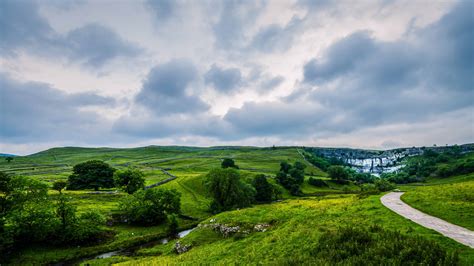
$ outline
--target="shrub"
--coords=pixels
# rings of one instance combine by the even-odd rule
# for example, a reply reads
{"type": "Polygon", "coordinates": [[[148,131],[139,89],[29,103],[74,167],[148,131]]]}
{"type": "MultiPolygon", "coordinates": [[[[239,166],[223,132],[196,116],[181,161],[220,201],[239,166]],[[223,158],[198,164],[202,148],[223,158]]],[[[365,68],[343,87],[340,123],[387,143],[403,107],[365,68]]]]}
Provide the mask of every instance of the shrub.
{"type": "Polygon", "coordinates": [[[92,160],[86,162],[75,165],[73,169],[73,174],[69,176],[68,181],[68,189],[76,190],[85,189],[92,189],[97,190],[100,188],[109,188],[114,187],[114,182],[113,177],[114,169],[104,162],[97,160],[92,160]]]}
{"type": "Polygon", "coordinates": [[[308,183],[311,185],[319,187],[325,187],[329,186],[324,182],[324,180],[311,177],[308,179],[308,183]]]}
{"type": "Polygon", "coordinates": [[[130,168],[123,170],[119,170],[114,173],[114,181],[116,186],[119,187],[124,191],[129,194],[132,194],[140,189],[144,189],[145,185],[145,182],[144,175],[140,170],[131,168],[130,168]]]}
{"type": "Polygon", "coordinates": [[[444,249],[435,242],[419,237],[404,235],[399,232],[385,230],[378,226],[373,226],[369,228],[362,228],[346,227],[323,234],[320,239],[317,248],[311,251],[311,255],[328,265],[457,265],[459,260],[457,254],[449,252],[444,249]]]}
{"type": "Polygon", "coordinates": [[[180,212],[180,193],[175,190],[169,190],[165,189],[153,188],[154,189],[140,190],[131,195],[129,195],[122,200],[119,205],[120,210],[129,223],[145,225],[154,225],[159,224],[166,220],[167,216],[168,215],[180,212]]]}

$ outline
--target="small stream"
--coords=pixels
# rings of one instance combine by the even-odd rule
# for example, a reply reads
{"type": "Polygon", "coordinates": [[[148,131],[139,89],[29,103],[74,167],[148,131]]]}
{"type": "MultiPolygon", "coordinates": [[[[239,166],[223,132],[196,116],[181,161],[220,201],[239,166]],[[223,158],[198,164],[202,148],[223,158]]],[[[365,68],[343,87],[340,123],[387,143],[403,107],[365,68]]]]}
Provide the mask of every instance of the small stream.
{"type": "Polygon", "coordinates": [[[122,249],[108,252],[104,253],[94,256],[81,258],[62,262],[55,264],[56,266],[65,265],[78,265],[83,262],[88,260],[97,259],[102,259],[109,258],[113,256],[133,256],[139,249],[152,247],[159,244],[165,244],[174,239],[178,239],[184,237],[194,230],[196,227],[189,229],[179,232],[176,238],[167,237],[142,244],[137,245],[122,249]]]}
{"type": "MultiPolygon", "coordinates": [[[[126,256],[130,256],[134,254],[137,250],[144,248],[152,247],[158,244],[164,244],[168,243],[171,239],[168,237],[160,239],[143,244],[142,244],[119,250],[108,252],[95,256],[94,259],[102,259],[107,258],[118,255],[126,256]]],[[[173,239],[178,239],[183,237],[187,235],[196,228],[193,228],[179,232],[176,238],[173,239]]]]}

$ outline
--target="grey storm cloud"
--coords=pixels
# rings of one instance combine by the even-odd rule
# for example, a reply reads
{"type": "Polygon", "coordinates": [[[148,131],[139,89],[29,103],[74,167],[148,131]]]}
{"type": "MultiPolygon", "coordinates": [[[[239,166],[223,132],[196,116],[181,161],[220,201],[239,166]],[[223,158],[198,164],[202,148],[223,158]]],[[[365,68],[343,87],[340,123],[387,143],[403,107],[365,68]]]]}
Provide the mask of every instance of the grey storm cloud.
{"type": "Polygon", "coordinates": [[[131,57],[138,55],[142,50],[137,46],[126,41],[111,29],[95,23],[86,25],[72,30],[65,35],[58,34],[49,24],[48,21],[39,14],[38,5],[33,1],[18,1],[6,0],[0,2],[0,35],[2,39],[0,43],[0,54],[8,56],[14,56],[17,52],[24,51],[31,53],[49,57],[62,56],[67,58],[72,61],[78,61],[82,64],[89,67],[100,67],[110,60],[120,56],[131,57]]]}
{"type": "Polygon", "coordinates": [[[206,84],[211,84],[216,90],[221,92],[228,93],[239,87],[242,83],[242,76],[241,71],[237,68],[222,68],[214,64],[206,73],[204,76],[206,84]]]}
{"type": "Polygon", "coordinates": [[[80,108],[96,106],[106,106],[113,107],[115,103],[114,99],[109,98],[90,93],[85,93],[67,94],[51,87],[47,84],[34,82],[20,82],[12,79],[4,74],[0,73],[0,135],[2,139],[6,139],[14,141],[19,140],[43,140],[60,139],[64,138],[68,139],[72,137],[81,138],[90,135],[86,132],[90,128],[95,128],[99,129],[102,122],[100,115],[91,111],[85,111],[80,108]]]}
{"type": "Polygon", "coordinates": [[[187,113],[207,110],[210,107],[196,95],[190,95],[188,91],[189,85],[197,79],[197,70],[192,62],[185,60],[173,60],[163,64],[158,65],[151,69],[146,78],[140,91],[137,95],[135,101],[157,114],[187,113]]]}

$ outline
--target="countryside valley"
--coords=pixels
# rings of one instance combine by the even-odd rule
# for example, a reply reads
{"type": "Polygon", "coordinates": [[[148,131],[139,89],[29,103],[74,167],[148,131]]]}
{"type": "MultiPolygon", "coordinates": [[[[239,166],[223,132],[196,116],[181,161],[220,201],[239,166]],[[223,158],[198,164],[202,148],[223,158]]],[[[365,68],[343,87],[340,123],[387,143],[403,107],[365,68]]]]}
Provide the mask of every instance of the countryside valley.
{"type": "Polygon", "coordinates": [[[363,160],[361,151],[332,149],[333,154],[345,154],[345,158],[328,154],[327,149],[299,147],[212,147],[150,146],[139,148],[83,148],[73,147],[55,148],[27,156],[6,156],[0,161],[1,181],[1,233],[2,264],[109,265],[226,264],[261,264],[368,265],[392,264],[399,265],[419,264],[426,265],[473,265],[474,249],[404,218],[382,204],[380,198],[388,193],[402,193],[402,201],[425,213],[470,230],[474,230],[474,155],[471,144],[458,146],[418,148],[418,152],[398,157],[399,170],[373,173],[350,164],[349,152],[363,160]]]}

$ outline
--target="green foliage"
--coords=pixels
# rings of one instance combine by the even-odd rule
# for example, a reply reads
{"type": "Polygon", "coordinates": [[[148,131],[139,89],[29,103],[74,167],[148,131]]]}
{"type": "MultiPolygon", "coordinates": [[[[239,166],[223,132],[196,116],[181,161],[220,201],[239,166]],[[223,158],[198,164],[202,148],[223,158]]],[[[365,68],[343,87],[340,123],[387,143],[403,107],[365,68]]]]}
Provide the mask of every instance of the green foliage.
{"type": "Polygon", "coordinates": [[[67,186],[67,182],[60,180],[59,181],[55,181],[53,184],[53,189],[58,191],[61,195],[63,189],[67,186]]]}
{"type": "Polygon", "coordinates": [[[277,182],[281,184],[284,187],[289,190],[292,195],[301,195],[301,191],[300,186],[304,181],[304,169],[307,166],[300,162],[296,162],[292,165],[286,162],[280,162],[280,170],[277,174],[276,177],[277,182]]]}
{"type": "Polygon", "coordinates": [[[33,202],[40,202],[44,201],[48,199],[48,185],[40,181],[34,179],[21,176],[12,176],[5,184],[5,190],[1,192],[3,192],[3,196],[0,196],[2,199],[2,213],[17,207],[21,207],[24,203],[28,201],[33,202]]]}
{"type": "Polygon", "coordinates": [[[348,227],[340,228],[336,231],[331,231],[322,235],[317,246],[311,253],[315,257],[332,265],[457,265],[459,261],[458,255],[445,250],[436,243],[419,237],[404,235],[397,231],[389,231],[377,226],[372,226],[369,228],[364,228],[348,227]]]}
{"type": "Polygon", "coordinates": [[[204,184],[213,199],[210,208],[211,212],[217,213],[223,211],[246,207],[250,206],[253,201],[255,194],[255,189],[250,185],[245,183],[240,179],[240,175],[238,171],[231,168],[225,169],[214,169],[209,172],[207,176],[204,184]]]}
{"type": "Polygon", "coordinates": [[[256,192],[255,196],[255,200],[258,202],[269,202],[277,198],[278,196],[278,190],[275,186],[268,182],[266,177],[262,174],[260,174],[254,177],[253,183],[252,183],[254,187],[256,192]]]}
{"type": "Polygon", "coordinates": [[[13,176],[6,184],[3,198],[3,202],[7,203],[0,216],[2,237],[0,237],[0,251],[5,252],[20,247],[26,243],[71,244],[78,244],[89,243],[98,239],[104,231],[102,228],[103,220],[100,220],[101,224],[94,223],[89,219],[82,217],[77,218],[76,211],[76,207],[70,203],[68,198],[61,194],[58,199],[57,203],[53,204],[47,193],[47,185],[36,180],[24,177],[13,176]]]}
{"type": "Polygon", "coordinates": [[[120,202],[119,209],[125,218],[130,223],[144,225],[156,225],[165,221],[168,215],[180,212],[180,193],[175,190],[171,190],[158,188],[152,188],[154,189],[140,190],[131,195],[129,195],[120,202]]]}
{"type": "Polygon", "coordinates": [[[4,159],[9,163],[14,159],[13,157],[9,156],[4,159]]]}
{"type": "Polygon", "coordinates": [[[0,192],[6,192],[8,189],[8,183],[10,182],[11,178],[12,177],[8,174],[4,172],[0,171],[0,192]]]}
{"type": "Polygon", "coordinates": [[[380,191],[383,192],[393,190],[395,187],[395,185],[387,180],[385,179],[376,179],[374,182],[375,187],[380,191]]]}
{"type": "Polygon", "coordinates": [[[175,214],[171,214],[169,215],[168,216],[168,223],[167,234],[172,237],[174,237],[178,235],[179,231],[178,225],[178,221],[175,214]]]}
{"type": "Polygon", "coordinates": [[[329,186],[324,182],[324,180],[311,177],[308,179],[308,183],[311,185],[318,187],[325,187],[329,186]]]}
{"type": "Polygon", "coordinates": [[[65,196],[61,195],[58,199],[56,211],[56,215],[59,217],[61,224],[62,230],[66,230],[75,225],[77,221],[76,212],[77,211],[76,207],[71,204],[70,203],[70,199],[65,196]]]}
{"type": "Polygon", "coordinates": [[[289,163],[285,162],[281,162],[280,165],[280,172],[282,172],[288,174],[289,171],[292,167],[289,163]]]}
{"type": "Polygon", "coordinates": [[[233,159],[229,158],[224,158],[221,164],[221,167],[225,169],[226,168],[234,168],[238,169],[239,168],[235,163],[233,159]]]}
{"type": "Polygon", "coordinates": [[[109,188],[114,187],[114,182],[113,177],[114,169],[104,162],[99,160],[91,160],[86,162],[75,165],[73,169],[73,174],[69,176],[68,183],[68,189],[75,190],[86,189],[90,189],[99,190],[99,188],[109,188]]]}
{"type": "Polygon", "coordinates": [[[138,169],[130,168],[128,168],[124,170],[119,170],[114,173],[114,177],[115,185],[120,188],[124,191],[129,194],[132,194],[140,189],[143,189],[145,186],[145,180],[143,172],[142,172],[138,169]]]}
{"type": "Polygon", "coordinates": [[[336,165],[331,165],[327,170],[329,175],[331,179],[338,181],[344,180],[348,180],[349,178],[349,174],[344,167],[336,165]]]}

